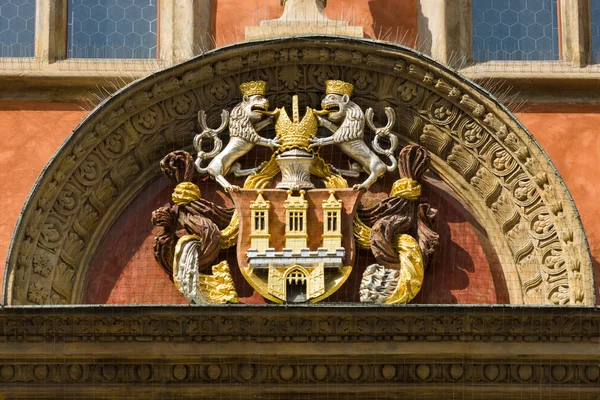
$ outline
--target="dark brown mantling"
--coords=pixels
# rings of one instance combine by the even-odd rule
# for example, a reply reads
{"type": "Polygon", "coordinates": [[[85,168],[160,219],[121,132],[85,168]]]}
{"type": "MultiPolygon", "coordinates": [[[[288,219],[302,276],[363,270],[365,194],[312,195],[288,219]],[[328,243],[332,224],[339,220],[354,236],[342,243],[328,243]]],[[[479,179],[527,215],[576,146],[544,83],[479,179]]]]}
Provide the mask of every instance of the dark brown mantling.
{"type": "Polygon", "coordinates": [[[396,398],[401,392],[404,398],[463,398],[468,395],[487,398],[509,397],[533,398],[543,392],[550,398],[596,399],[600,381],[599,359],[600,312],[594,308],[465,306],[405,306],[401,307],[321,306],[225,306],[217,307],[143,306],[5,307],[0,310],[0,392],[11,398],[49,397],[104,398],[120,395],[136,396],[159,393],[194,398],[285,398],[292,391],[308,398],[354,398],[359,397],[396,398]]]}

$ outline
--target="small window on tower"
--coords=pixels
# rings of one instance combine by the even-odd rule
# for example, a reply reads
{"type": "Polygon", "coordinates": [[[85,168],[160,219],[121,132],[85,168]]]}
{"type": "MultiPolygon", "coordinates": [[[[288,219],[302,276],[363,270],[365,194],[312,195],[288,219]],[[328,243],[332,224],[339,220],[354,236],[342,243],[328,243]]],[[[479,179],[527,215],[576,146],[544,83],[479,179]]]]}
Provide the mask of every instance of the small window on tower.
{"type": "Polygon", "coordinates": [[[256,211],[255,214],[255,225],[254,230],[257,231],[265,231],[265,212],[263,211],[256,211]]]}
{"type": "Polygon", "coordinates": [[[289,226],[288,228],[290,232],[302,232],[303,230],[303,213],[301,212],[290,212],[289,215],[289,226]]]}
{"type": "Polygon", "coordinates": [[[331,232],[337,231],[337,212],[328,212],[327,215],[327,230],[331,232]]]}

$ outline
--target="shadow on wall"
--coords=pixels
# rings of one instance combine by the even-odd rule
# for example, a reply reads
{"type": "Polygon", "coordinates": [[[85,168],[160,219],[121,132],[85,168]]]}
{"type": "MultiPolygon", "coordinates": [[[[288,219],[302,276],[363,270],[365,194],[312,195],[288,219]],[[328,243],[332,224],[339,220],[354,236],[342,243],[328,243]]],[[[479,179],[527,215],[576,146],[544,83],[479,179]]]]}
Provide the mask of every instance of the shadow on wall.
{"type": "Polygon", "coordinates": [[[440,247],[431,265],[426,271],[422,289],[412,302],[423,304],[504,304],[509,303],[508,291],[499,260],[484,230],[459,201],[449,194],[452,190],[429,172],[423,188],[422,200],[438,210],[435,230],[440,234],[440,247]]]}
{"type": "Polygon", "coordinates": [[[424,15],[420,6],[418,6],[417,11],[417,19],[420,23],[418,25],[417,37],[416,42],[416,48],[422,53],[432,55],[432,36],[431,31],[429,28],[429,19],[424,15]]]}
{"type": "Polygon", "coordinates": [[[380,40],[393,41],[414,48],[417,42],[417,18],[418,0],[370,0],[368,3],[373,22],[371,27],[372,35],[365,34],[365,36],[380,40]]]}
{"type": "Polygon", "coordinates": [[[165,204],[168,200],[173,189],[166,178],[161,177],[142,190],[135,200],[119,217],[99,247],[90,264],[83,296],[83,304],[145,304],[149,303],[186,304],[187,302],[179,293],[162,269],[158,266],[152,254],[152,241],[156,231],[151,222],[152,211],[165,204]]]}
{"type": "Polygon", "coordinates": [[[600,305],[600,263],[596,258],[592,257],[592,263],[594,274],[595,283],[596,289],[595,294],[596,298],[595,299],[595,303],[596,305],[600,305]]]}

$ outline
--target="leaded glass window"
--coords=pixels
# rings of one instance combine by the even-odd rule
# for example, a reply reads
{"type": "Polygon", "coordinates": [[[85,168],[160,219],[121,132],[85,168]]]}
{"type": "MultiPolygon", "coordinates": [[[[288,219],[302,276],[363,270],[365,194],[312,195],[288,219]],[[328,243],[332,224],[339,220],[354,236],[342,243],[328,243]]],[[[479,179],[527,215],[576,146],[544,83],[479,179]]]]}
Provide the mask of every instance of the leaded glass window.
{"type": "Polygon", "coordinates": [[[158,0],[68,0],[68,58],[112,58],[149,59],[157,57],[158,11],[158,0]]]}
{"type": "Polygon", "coordinates": [[[592,58],[594,63],[600,63],[600,0],[591,0],[591,14],[592,36],[592,58]]]}
{"type": "Polygon", "coordinates": [[[0,57],[34,57],[35,20],[35,0],[0,0],[0,57]]]}
{"type": "Polygon", "coordinates": [[[558,33],[558,20],[557,0],[473,0],[473,53],[474,61],[479,62],[494,60],[557,60],[559,56],[558,33]]]}

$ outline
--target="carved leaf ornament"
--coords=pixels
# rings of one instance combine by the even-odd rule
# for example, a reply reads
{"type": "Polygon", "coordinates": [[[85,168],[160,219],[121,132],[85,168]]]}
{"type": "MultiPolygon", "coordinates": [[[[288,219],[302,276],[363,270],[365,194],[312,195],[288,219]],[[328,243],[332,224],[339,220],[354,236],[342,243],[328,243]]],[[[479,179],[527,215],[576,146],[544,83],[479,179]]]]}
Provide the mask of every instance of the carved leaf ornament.
{"type": "MultiPolygon", "coordinates": [[[[108,230],[141,189],[160,175],[159,162],[167,149],[190,143],[196,128],[196,113],[201,109],[218,119],[222,109],[229,109],[239,101],[238,87],[241,82],[259,79],[269,82],[268,97],[273,104],[287,104],[291,95],[298,93],[304,102],[319,105],[326,79],[340,79],[355,84],[353,100],[363,107],[372,107],[377,115],[390,106],[398,117],[394,129],[401,144],[421,144],[431,153],[431,166],[460,197],[486,231],[499,257],[512,304],[551,304],[592,305],[594,300],[591,260],[585,235],[571,197],[551,162],[533,138],[515,118],[489,94],[475,84],[424,56],[404,47],[367,40],[311,36],[242,43],[217,50],[156,73],[125,88],[103,103],[78,126],[50,162],[33,188],[16,228],[9,254],[4,292],[4,304],[81,304],[90,261],[108,230]]],[[[209,126],[218,126],[219,120],[208,120],[209,126]]]]}

